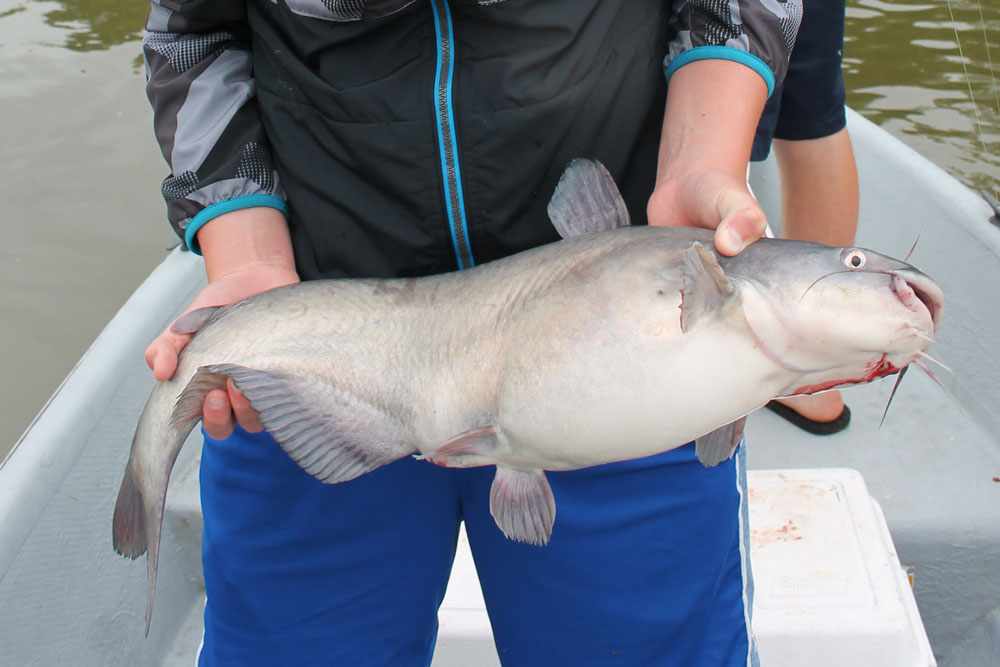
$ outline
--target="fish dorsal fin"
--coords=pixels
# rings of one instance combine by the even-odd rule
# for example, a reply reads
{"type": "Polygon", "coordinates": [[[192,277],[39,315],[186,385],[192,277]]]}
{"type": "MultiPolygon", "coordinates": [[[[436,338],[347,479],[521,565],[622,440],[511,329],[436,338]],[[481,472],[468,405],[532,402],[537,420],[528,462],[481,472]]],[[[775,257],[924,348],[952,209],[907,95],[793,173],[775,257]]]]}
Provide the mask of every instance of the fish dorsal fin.
{"type": "Polygon", "coordinates": [[[735,292],[735,288],[727,277],[714,254],[704,247],[701,243],[696,241],[684,252],[684,266],[682,270],[683,285],[680,322],[682,331],[686,333],[702,316],[717,311],[726,303],[735,292]]]}
{"type": "Polygon", "coordinates": [[[325,483],[336,483],[350,480],[415,451],[415,447],[407,444],[403,428],[384,410],[350,391],[333,385],[319,377],[276,371],[257,370],[233,364],[217,364],[200,367],[200,371],[228,377],[250,402],[261,423],[287,454],[304,470],[325,483]]]}
{"type": "Polygon", "coordinates": [[[564,239],[631,225],[626,205],[612,177],[605,167],[598,161],[581,158],[572,161],[563,173],[548,205],[548,214],[555,228],[564,239]]]}

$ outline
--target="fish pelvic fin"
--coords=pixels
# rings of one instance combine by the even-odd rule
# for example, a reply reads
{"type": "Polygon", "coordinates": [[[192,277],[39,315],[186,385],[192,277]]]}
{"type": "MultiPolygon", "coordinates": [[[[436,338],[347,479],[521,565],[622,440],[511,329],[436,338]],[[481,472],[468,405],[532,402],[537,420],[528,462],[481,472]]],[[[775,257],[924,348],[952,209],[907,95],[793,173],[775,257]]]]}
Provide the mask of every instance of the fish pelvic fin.
{"type": "Polygon", "coordinates": [[[629,214],[625,203],[612,177],[605,167],[598,161],[582,158],[571,161],[560,178],[547,208],[548,214],[555,228],[564,239],[631,225],[629,214]]]}
{"type": "Polygon", "coordinates": [[[715,255],[699,242],[694,242],[684,253],[684,266],[682,270],[683,285],[681,292],[682,296],[680,324],[682,332],[688,332],[702,317],[717,311],[730,301],[736,290],[724,272],[715,255]]]}
{"type": "Polygon", "coordinates": [[[707,467],[713,467],[731,458],[735,452],[742,438],[745,425],[746,417],[742,417],[734,421],[696,439],[696,454],[701,463],[707,467]]]}
{"type": "Polygon", "coordinates": [[[289,456],[307,472],[325,483],[337,483],[350,480],[416,451],[415,447],[407,443],[404,429],[383,409],[348,390],[335,386],[316,376],[253,369],[233,364],[219,364],[202,367],[203,371],[228,377],[250,402],[263,426],[289,456]]]}
{"type": "Polygon", "coordinates": [[[494,460],[491,455],[497,444],[497,427],[493,424],[472,429],[459,434],[440,445],[432,454],[415,457],[422,460],[427,460],[439,466],[458,468],[483,465],[483,458],[490,459],[491,464],[494,460]]]}
{"type": "Polygon", "coordinates": [[[501,532],[509,539],[539,546],[547,544],[551,538],[556,512],[554,497],[544,472],[538,469],[528,470],[520,470],[498,465],[490,493],[490,512],[501,532]]]}

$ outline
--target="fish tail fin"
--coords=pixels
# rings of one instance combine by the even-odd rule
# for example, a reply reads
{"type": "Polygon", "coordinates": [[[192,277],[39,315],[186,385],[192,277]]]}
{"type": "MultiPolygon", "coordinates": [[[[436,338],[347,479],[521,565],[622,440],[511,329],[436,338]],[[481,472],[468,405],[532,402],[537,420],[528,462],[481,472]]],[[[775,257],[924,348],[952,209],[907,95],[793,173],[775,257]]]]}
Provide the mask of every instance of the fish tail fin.
{"type": "Polygon", "coordinates": [[[145,637],[148,638],[151,622],[156,582],[158,559],[158,549],[163,512],[161,506],[158,517],[154,520],[156,525],[155,539],[150,542],[148,551],[147,568],[147,601],[145,615],[145,637]]]}
{"type": "Polygon", "coordinates": [[[146,511],[143,497],[140,486],[129,465],[122,480],[115,507],[113,518],[113,544],[117,553],[134,560],[147,551],[146,511]]]}
{"type": "Polygon", "coordinates": [[[170,400],[171,393],[176,390],[172,384],[160,383],[152,393],[138,425],[116,503],[113,518],[113,544],[116,552],[133,560],[147,552],[148,594],[146,612],[146,635],[148,636],[152,612],[158,562],[159,546],[168,484],[171,470],[185,440],[201,416],[201,406],[205,394],[213,388],[225,386],[225,377],[200,378],[196,375],[189,383],[172,411],[152,409],[170,400]]]}
{"type": "Polygon", "coordinates": [[[148,551],[147,569],[148,589],[145,632],[148,637],[151,617],[157,563],[159,530],[162,522],[162,507],[158,512],[152,513],[147,509],[145,499],[137,479],[129,465],[122,481],[113,515],[113,544],[117,553],[134,560],[148,551]],[[149,538],[150,527],[156,537],[151,542],[149,538]]]}

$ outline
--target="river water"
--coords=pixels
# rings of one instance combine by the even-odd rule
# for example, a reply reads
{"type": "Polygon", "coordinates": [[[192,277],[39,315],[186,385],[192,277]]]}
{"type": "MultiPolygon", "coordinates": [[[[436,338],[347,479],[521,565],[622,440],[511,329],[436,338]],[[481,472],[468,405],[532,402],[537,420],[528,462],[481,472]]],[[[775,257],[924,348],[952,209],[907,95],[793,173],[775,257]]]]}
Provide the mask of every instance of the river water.
{"type": "MultiPolygon", "coordinates": [[[[0,358],[0,458],[7,452],[112,315],[164,255],[174,239],[165,222],[158,184],[166,172],[153,139],[138,45],[147,12],[145,2],[113,0],[0,0],[0,224],[4,240],[0,253],[0,348],[6,352],[0,358]]],[[[971,187],[996,191],[1000,176],[1000,97],[997,90],[1000,62],[1000,5],[993,0],[939,0],[921,3],[879,0],[851,0],[847,16],[844,67],[849,104],[971,187]]]]}

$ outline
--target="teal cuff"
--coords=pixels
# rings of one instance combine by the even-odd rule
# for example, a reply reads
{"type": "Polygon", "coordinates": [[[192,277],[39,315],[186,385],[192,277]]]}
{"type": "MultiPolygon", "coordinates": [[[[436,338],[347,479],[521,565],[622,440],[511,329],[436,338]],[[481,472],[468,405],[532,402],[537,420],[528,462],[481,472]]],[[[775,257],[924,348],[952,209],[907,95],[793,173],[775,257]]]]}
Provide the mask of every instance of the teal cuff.
{"type": "Polygon", "coordinates": [[[252,194],[218,202],[211,205],[201,211],[192,218],[185,230],[185,242],[187,246],[194,254],[201,255],[200,249],[197,243],[196,234],[201,227],[211,220],[223,214],[237,210],[253,207],[266,207],[275,208],[287,215],[287,204],[284,199],[276,195],[268,194],[252,194]]]}
{"type": "Polygon", "coordinates": [[[775,87],[775,79],[772,70],[762,59],[748,52],[732,47],[717,45],[695,47],[683,52],[672,60],[666,70],[666,77],[668,81],[675,71],[685,65],[698,60],[709,59],[723,59],[738,62],[751,68],[763,78],[767,86],[767,95],[769,99],[775,87]]]}

